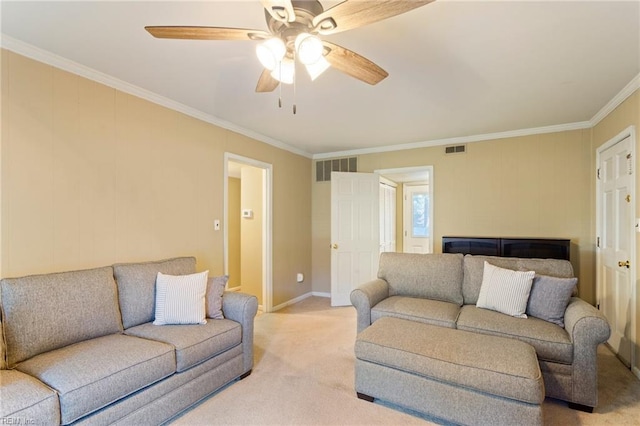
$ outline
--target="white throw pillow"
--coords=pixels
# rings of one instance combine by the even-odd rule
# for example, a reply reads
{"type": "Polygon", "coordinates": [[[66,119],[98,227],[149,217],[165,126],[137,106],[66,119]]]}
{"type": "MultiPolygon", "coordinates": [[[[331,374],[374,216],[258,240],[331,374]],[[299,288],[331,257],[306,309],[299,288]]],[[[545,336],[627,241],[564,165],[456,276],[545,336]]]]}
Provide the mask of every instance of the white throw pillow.
{"type": "Polygon", "coordinates": [[[156,282],[156,295],[155,316],[154,325],[182,324],[206,324],[206,315],[205,298],[207,287],[208,271],[187,275],[178,276],[166,275],[158,272],[156,282]]]}
{"type": "Polygon", "coordinates": [[[515,271],[497,267],[485,261],[484,264],[483,279],[476,307],[494,310],[512,316],[520,318],[527,318],[525,313],[535,273],[534,271],[515,271]]]}

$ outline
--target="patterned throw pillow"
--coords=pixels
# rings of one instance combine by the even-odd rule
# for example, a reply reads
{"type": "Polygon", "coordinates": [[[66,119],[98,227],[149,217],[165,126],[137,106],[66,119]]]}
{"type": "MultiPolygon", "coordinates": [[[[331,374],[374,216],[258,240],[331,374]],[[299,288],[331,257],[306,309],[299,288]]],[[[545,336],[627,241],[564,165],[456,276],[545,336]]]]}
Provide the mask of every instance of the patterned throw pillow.
{"type": "Polygon", "coordinates": [[[535,272],[533,271],[515,271],[494,266],[485,261],[481,288],[476,306],[480,308],[488,309],[503,313],[514,317],[523,318],[528,318],[525,314],[535,272]]]}
{"type": "Polygon", "coordinates": [[[156,282],[156,300],[154,325],[183,324],[206,324],[206,317],[205,297],[207,286],[208,270],[200,273],[176,276],[163,274],[158,271],[156,282]]]}

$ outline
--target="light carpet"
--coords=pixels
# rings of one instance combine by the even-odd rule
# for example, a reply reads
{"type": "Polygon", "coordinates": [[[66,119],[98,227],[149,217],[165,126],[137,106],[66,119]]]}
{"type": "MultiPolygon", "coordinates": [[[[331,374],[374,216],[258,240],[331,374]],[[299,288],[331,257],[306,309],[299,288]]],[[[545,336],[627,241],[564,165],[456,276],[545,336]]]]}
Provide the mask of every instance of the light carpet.
{"type": "MultiPolygon", "coordinates": [[[[356,313],[353,307],[332,308],[327,298],[311,297],[277,312],[258,315],[255,320],[255,362],[252,374],[243,380],[232,383],[173,421],[173,425],[410,425],[440,424],[437,420],[378,401],[370,403],[357,399],[354,390],[354,345],[356,334],[356,313]]],[[[640,425],[640,381],[605,347],[601,346],[598,353],[599,369],[599,405],[592,414],[571,410],[565,402],[546,398],[544,406],[545,425],[640,425]]]]}

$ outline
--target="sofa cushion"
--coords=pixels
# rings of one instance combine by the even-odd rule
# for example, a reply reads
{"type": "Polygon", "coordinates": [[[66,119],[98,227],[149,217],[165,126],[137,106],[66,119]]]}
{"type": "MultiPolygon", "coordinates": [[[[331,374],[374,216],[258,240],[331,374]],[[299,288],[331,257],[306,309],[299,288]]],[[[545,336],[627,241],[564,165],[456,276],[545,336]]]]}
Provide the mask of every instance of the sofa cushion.
{"type": "Polygon", "coordinates": [[[113,266],[117,286],[123,325],[125,329],[138,325],[153,321],[155,312],[155,284],[158,271],[169,275],[184,275],[194,273],[196,268],[196,259],[192,257],[183,257],[158,261],[139,263],[117,264],[113,266]]]}
{"type": "Polygon", "coordinates": [[[484,260],[497,267],[520,271],[534,271],[538,274],[566,278],[575,276],[570,262],[566,260],[554,259],[538,259],[514,258],[474,255],[465,255],[463,260],[464,270],[464,277],[462,285],[462,292],[464,299],[464,304],[477,304],[483,277],[484,260]]]}
{"type": "Polygon", "coordinates": [[[0,422],[7,424],[46,425],[59,424],[60,420],[58,395],[53,390],[31,376],[16,370],[0,370],[0,381],[2,401],[0,405],[0,422]],[[12,423],[3,421],[12,419],[12,423]]]}
{"type": "Polygon", "coordinates": [[[157,326],[149,323],[127,329],[125,333],[129,335],[164,342],[175,347],[176,359],[176,370],[180,372],[184,371],[195,365],[200,363],[241,343],[242,331],[239,323],[229,320],[221,320],[217,321],[209,321],[205,324],[199,325],[173,325],[157,326]]]}
{"type": "Polygon", "coordinates": [[[39,355],[17,365],[17,369],[35,377],[57,391],[59,398],[62,424],[68,424],[84,416],[166,377],[175,372],[175,354],[172,346],[164,343],[118,334],[114,334],[89,340],[39,355]]]}
{"type": "Polygon", "coordinates": [[[562,328],[549,322],[533,317],[525,319],[512,317],[498,312],[478,308],[472,305],[465,305],[461,309],[457,322],[457,329],[504,337],[514,338],[530,344],[535,348],[538,358],[543,360],[569,364],[573,362],[573,345],[567,332],[562,328]]]}
{"type": "Polygon", "coordinates": [[[3,279],[0,283],[3,325],[6,342],[7,363],[9,367],[39,354],[92,338],[120,332],[122,328],[118,305],[117,291],[111,266],[95,269],[3,279]]]}
{"type": "Polygon", "coordinates": [[[392,317],[410,320],[451,328],[456,328],[456,320],[458,316],[460,308],[457,304],[427,299],[399,296],[392,296],[383,300],[371,309],[371,323],[383,317],[392,317]]]}
{"type": "Polygon", "coordinates": [[[384,279],[389,285],[389,295],[418,297],[449,302],[461,305],[463,301],[461,288],[463,279],[462,254],[418,254],[385,252],[380,255],[378,278],[384,279]]]}

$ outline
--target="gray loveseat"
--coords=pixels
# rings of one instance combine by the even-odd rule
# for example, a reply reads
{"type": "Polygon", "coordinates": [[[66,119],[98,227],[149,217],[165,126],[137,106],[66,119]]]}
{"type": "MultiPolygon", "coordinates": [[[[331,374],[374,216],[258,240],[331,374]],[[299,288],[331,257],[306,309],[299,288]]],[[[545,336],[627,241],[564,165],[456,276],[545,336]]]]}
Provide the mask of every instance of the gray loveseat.
{"type": "Polygon", "coordinates": [[[546,395],[568,401],[573,408],[590,411],[597,405],[597,346],[608,339],[611,330],[604,316],[594,307],[578,297],[571,297],[564,313],[564,327],[532,316],[525,319],[513,317],[496,311],[476,307],[483,278],[484,262],[506,269],[521,271],[532,270],[541,275],[566,278],[574,275],[571,263],[565,260],[545,259],[525,259],[453,254],[419,254],[383,253],[380,258],[378,279],[364,284],[351,293],[351,300],[357,311],[357,328],[359,333],[382,317],[395,317],[439,326],[516,339],[526,342],[535,348],[543,378],[546,395]]]}
{"type": "Polygon", "coordinates": [[[154,262],[116,265],[88,270],[3,279],[0,283],[2,326],[0,385],[0,422],[7,424],[134,424],[138,425],[159,424],[173,417],[227,384],[250,373],[253,365],[253,323],[257,310],[257,298],[239,293],[225,292],[222,298],[223,319],[209,319],[205,325],[154,325],[155,283],[158,271],[169,275],[186,275],[196,272],[196,259],[191,256],[154,262]]]}

